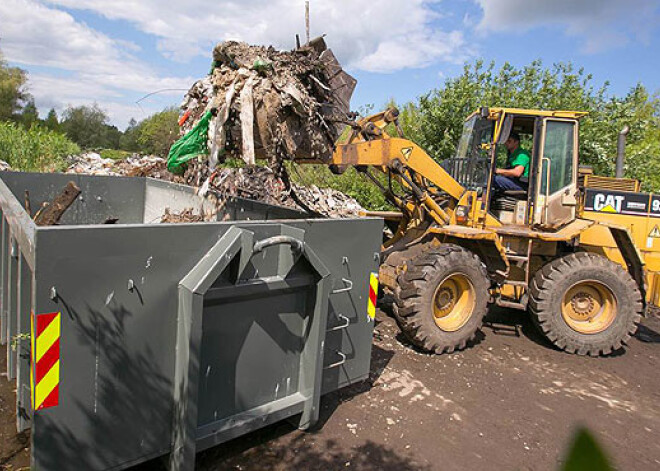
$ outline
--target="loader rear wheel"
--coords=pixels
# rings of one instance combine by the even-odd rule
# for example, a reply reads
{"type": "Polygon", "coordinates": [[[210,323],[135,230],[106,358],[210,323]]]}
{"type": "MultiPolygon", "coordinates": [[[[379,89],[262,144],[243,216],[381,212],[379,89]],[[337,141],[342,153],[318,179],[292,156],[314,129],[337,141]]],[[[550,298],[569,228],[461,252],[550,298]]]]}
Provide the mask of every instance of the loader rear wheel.
{"type": "Polygon", "coordinates": [[[450,353],[464,348],[480,328],[487,310],[489,281],[484,267],[480,259],[474,254],[459,246],[449,244],[445,244],[426,250],[406,263],[406,270],[398,276],[394,297],[394,310],[402,330],[412,343],[424,350],[437,353],[450,353]]]}
{"type": "Polygon", "coordinates": [[[581,252],[568,255],[551,262],[538,271],[530,285],[530,312],[535,323],[545,337],[557,347],[570,353],[595,356],[608,354],[623,347],[635,332],[640,321],[643,308],[641,293],[632,277],[618,264],[596,254],[581,252]]]}

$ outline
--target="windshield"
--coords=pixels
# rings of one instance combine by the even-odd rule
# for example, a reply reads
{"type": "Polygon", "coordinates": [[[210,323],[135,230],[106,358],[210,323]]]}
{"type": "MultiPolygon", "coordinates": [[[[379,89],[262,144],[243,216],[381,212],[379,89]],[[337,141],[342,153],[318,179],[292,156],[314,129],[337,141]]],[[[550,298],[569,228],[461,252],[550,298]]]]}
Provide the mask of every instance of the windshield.
{"type": "Polygon", "coordinates": [[[466,158],[471,150],[474,136],[474,130],[475,124],[477,120],[477,116],[474,116],[465,122],[460,140],[457,149],[456,158],[466,158]]]}
{"type": "Polygon", "coordinates": [[[480,152],[482,144],[490,144],[492,140],[493,128],[494,122],[476,115],[465,122],[460,140],[457,149],[456,158],[460,158],[481,157],[480,152]],[[476,151],[475,155],[471,154],[476,151]]]}
{"type": "Polygon", "coordinates": [[[455,158],[443,161],[442,166],[452,177],[464,187],[472,190],[481,191],[486,187],[488,180],[490,165],[489,151],[493,136],[494,122],[476,114],[467,120],[464,125],[462,135],[459,142],[455,158]]]}

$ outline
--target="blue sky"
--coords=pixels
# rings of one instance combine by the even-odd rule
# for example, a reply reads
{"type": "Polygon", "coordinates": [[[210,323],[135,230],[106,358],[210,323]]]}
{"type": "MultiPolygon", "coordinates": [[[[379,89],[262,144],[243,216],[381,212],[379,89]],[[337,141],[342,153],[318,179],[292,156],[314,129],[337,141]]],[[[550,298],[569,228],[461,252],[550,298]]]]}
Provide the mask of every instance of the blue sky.
{"type": "MultiPolygon", "coordinates": [[[[640,81],[652,92],[660,91],[660,1],[654,0],[394,0],[310,0],[312,35],[327,33],[327,41],[349,72],[359,80],[352,107],[373,104],[377,109],[392,98],[401,103],[413,99],[461,72],[464,63],[479,58],[522,66],[539,57],[548,66],[555,62],[570,61],[593,74],[597,86],[608,79],[611,93],[620,95],[640,81]]],[[[108,112],[114,124],[123,129],[131,117],[140,120],[170,104],[177,104],[189,86],[208,71],[212,47],[218,40],[235,39],[287,49],[294,46],[295,33],[304,33],[304,0],[163,1],[157,0],[4,0],[0,1],[0,48],[8,61],[29,71],[30,89],[42,113],[54,106],[59,112],[67,106],[96,102],[108,112]],[[163,92],[136,103],[142,96],[158,90],[163,92]]]]}

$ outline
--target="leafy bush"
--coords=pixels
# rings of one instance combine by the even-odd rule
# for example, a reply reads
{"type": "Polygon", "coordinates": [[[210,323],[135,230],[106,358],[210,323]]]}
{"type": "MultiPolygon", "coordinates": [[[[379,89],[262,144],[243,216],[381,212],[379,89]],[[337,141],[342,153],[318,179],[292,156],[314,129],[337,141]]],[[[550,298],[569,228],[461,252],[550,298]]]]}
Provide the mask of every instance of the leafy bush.
{"type": "Polygon", "coordinates": [[[17,124],[6,122],[0,122],[0,157],[8,163],[14,170],[31,171],[55,171],[62,170],[66,167],[65,156],[80,153],[79,147],[63,135],[38,126],[27,129],[17,124]]]}
{"type": "Polygon", "coordinates": [[[164,110],[154,114],[139,123],[136,128],[137,136],[137,142],[141,151],[161,156],[166,157],[173,143],[179,138],[178,111],[174,108],[167,108],[164,110]]]}

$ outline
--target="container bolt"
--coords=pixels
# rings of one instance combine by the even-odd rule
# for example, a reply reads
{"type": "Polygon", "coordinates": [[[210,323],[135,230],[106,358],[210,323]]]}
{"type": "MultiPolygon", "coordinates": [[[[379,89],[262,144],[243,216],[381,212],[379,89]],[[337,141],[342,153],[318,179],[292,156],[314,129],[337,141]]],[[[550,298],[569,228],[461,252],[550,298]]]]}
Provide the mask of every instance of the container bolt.
{"type": "Polygon", "coordinates": [[[131,279],[129,279],[128,282],[128,289],[131,293],[135,288],[135,284],[133,280],[131,279]]]}
{"type": "Polygon", "coordinates": [[[56,301],[58,297],[58,295],[55,287],[53,285],[50,290],[50,294],[49,296],[52,301],[56,301]]]}

